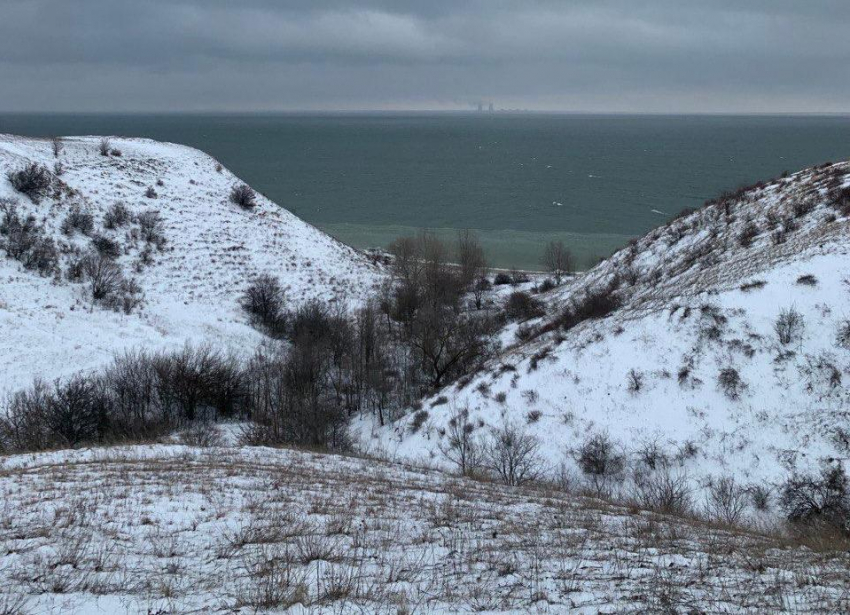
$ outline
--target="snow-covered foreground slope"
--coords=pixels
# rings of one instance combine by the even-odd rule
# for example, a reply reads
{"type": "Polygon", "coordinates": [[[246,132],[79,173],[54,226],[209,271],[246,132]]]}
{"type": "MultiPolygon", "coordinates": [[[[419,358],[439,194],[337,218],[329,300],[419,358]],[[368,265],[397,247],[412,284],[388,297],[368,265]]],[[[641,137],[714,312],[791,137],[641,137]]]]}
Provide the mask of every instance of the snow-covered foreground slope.
{"type": "Polygon", "coordinates": [[[121,156],[102,156],[99,152],[100,137],[65,138],[61,154],[55,159],[50,141],[0,135],[0,198],[14,199],[21,215],[33,214],[60,246],[66,267],[71,254],[89,249],[91,238],[80,233],[66,234],[59,229],[73,207],[94,217],[94,231],[118,242],[123,252],[118,260],[127,274],[135,277],[144,292],[144,304],[138,312],[128,316],[92,306],[79,284],[40,276],[2,255],[0,268],[0,391],[26,387],[35,375],[50,379],[101,365],[124,348],[178,347],[189,341],[250,352],[261,340],[237,304],[250,278],[262,272],[279,277],[290,305],[317,298],[356,302],[371,292],[382,275],[364,255],[328,236],[258,194],[256,209],[245,212],[227,199],[238,179],[205,153],[183,146],[140,139],[111,139],[111,147],[121,151],[121,156]],[[132,224],[111,231],[103,227],[104,214],[115,202],[121,202],[135,214],[149,210],[158,211],[164,226],[165,247],[151,254],[152,262],[139,267],[145,246],[132,224]],[[55,161],[64,166],[59,197],[44,198],[38,205],[14,190],[5,175],[35,161],[53,170],[55,161]],[[145,195],[149,187],[157,194],[154,199],[145,195]]]}
{"type": "Polygon", "coordinates": [[[465,421],[482,442],[506,422],[520,427],[538,439],[543,463],[550,472],[560,468],[580,479],[579,449],[594,435],[608,434],[615,455],[624,455],[627,467],[614,482],[626,479],[630,471],[651,471],[646,462],[666,466],[690,478],[695,491],[722,477],[734,477],[739,486],[776,486],[792,472],[816,470],[822,461],[850,458],[850,280],[850,229],[835,195],[849,183],[847,163],[799,173],[711,205],[655,231],[562,288],[539,296],[547,302],[549,315],[536,324],[545,324],[590,289],[619,295],[623,305],[606,318],[586,321],[566,331],[560,326],[507,350],[489,369],[424,401],[423,409],[382,430],[363,420],[357,426],[364,448],[395,458],[452,468],[445,455],[451,418],[468,409],[465,421]],[[794,309],[804,323],[787,344],[781,342],[774,327],[781,312],[794,309]]]}
{"type": "Polygon", "coordinates": [[[848,555],[818,553],[762,535],[727,531],[699,523],[620,508],[550,490],[513,489],[370,460],[261,448],[194,448],[161,445],[14,456],[0,459],[0,613],[157,613],[437,613],[480,612],[543,613],[749,612],[838,613],[850,608],[848,555]]]}

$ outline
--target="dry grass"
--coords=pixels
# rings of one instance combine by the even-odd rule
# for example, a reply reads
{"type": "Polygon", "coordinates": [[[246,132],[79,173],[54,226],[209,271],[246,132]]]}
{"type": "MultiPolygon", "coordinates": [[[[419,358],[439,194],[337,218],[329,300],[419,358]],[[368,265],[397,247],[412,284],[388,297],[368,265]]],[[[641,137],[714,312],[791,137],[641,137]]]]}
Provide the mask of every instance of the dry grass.
{"type": "Polygon", "coordinates": [[[850,606],[850,556],[845,552],[801,548],[791,541],[611,505],[542,488],[514,488],[407,469],[377,461],[271,449],[188,448],[175,446],[131,448],[7,458],[0,475],[0,613],[70,612],[75,609],[147,613],[249,613],[301,606],[313,612],[407,613],[440,611],[587,612],[846,612],[850,606]]]}

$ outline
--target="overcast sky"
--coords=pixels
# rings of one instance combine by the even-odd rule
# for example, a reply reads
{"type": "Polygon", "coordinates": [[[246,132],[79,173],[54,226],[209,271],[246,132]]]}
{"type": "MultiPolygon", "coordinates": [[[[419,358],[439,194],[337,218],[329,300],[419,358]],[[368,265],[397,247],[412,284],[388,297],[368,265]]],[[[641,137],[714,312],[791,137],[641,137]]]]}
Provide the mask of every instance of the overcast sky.
{"type": "Polygon", "coordinates": [[[470,109],[480,101],[502,108],[611,112],[850,112],[850,0],[398,0],[0,0],[0,110],[99,111],[470,109]]]}

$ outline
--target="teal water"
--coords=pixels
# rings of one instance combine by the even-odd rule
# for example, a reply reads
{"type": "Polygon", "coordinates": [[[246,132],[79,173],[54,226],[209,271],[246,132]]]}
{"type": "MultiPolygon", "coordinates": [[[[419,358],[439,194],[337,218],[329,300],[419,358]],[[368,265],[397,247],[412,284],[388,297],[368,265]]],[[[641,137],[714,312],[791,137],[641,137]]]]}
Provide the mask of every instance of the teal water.
{"type": "Polygon", "coordinates": [[[695,207],[719,192],[821,162],[850,157],[850,116],[624,116],[459,114],[195,115],[56,115],[0,114],[0,132],[35,136],[97,134],[136,136],[189,144],[209,152],[255,188],[304,219],[358,247],[385,245],[396,236],[429,227],[449,237],[460,228],[477,229],[495,265],[536,268],[544,241],[558,237],[570,246],[583,266],[607,254],[686,207],[695,207]]]}

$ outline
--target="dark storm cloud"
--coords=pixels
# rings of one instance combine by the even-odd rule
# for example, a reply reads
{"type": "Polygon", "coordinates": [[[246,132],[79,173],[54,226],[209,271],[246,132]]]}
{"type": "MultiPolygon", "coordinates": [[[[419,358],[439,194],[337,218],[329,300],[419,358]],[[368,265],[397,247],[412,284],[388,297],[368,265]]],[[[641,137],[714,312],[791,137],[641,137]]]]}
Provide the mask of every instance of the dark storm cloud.
{"type": "Polygon", "coordinates": [[[850,3],[845,0],[702,0],[537,0],[417,1],[357,0],[0,0],[0,110],[117,110],[431,108],[466,108],[480,99],[500,106],[591,111],[834,111],[850,109],[850,3]]]}

